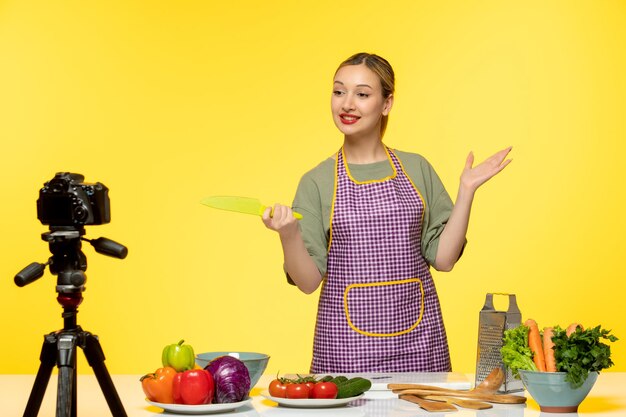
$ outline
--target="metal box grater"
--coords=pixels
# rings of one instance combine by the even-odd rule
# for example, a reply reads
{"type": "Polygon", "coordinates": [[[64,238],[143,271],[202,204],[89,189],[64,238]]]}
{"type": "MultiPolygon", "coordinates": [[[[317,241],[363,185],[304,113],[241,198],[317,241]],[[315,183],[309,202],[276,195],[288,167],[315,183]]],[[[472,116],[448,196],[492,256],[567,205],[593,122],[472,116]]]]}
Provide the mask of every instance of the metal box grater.
{"type": "Polygon", "coordinates": [[[486,301],[479,315],[479,322],[477,356],[475,380],[476,385],[483,381],[492,370],[497,367],[501,367],[505,373],[505,378],[501,387],[497,392],[511,392],[523,390],[523,385],[520,379],[513,378],[511,371],[502,363],[500,350],[503,344],[504,331],[510,329],[517,327],[521,324],[521,313],[517,305],[515,294],[493,293],[486,294],[486,301]],[[509,300],[508,311],[496,311],[493,304],[493,295],[499,295],[508,296],[509,300]]]}

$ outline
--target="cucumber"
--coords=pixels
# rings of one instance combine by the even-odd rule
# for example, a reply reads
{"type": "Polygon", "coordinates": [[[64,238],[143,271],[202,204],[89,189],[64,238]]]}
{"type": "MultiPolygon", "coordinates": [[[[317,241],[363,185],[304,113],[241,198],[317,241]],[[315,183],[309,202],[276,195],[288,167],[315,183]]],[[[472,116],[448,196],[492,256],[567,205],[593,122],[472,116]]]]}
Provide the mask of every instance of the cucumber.
{"type": "Polygon", "coordinates": [[[371,388],[372,384],[370,380],[360,377],[356,377],[346,381],[342,383],[338,384],[338,390],[337,399],[343,398],[347,398],[357,396],[367,391],[371,388]]]}
{"type": "Polygon", "coordinates": [[[332,381],[334,377],[330,375],[328,375],[324,377],[320,379],[319,378],[319,382],[328,382],[332,381]]]}
{"type": "Polygon", "coordinates": [[[345,376],[339,376],[335,377],[331,380],[327,382],[332,382],[336,384],[338,386],[342,384],[343,383],[348,381],[348,378],[345,376]]]}

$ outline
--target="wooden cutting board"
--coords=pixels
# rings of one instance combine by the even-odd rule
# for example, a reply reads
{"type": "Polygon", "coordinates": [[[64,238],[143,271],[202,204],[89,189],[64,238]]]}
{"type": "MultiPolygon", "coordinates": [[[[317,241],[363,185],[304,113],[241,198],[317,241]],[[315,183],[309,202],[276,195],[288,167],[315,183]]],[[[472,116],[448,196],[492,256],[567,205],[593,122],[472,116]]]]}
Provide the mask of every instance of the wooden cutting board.
{"type": "Polygon", "coordinates": [[[407,383],[414,384],[430,385],[436,387],[461,390],[469,390],[474,384],[468,380],[466,375],[462,373],[450,372],[411,372],[407,373],[376,373],[344,374],[349,378],[357,376],[366,378],[372,381],[372,386],[371,391],[390,391],[386,386],[391,383],[395,384],[398,383],[403,384],[407,383]]]}

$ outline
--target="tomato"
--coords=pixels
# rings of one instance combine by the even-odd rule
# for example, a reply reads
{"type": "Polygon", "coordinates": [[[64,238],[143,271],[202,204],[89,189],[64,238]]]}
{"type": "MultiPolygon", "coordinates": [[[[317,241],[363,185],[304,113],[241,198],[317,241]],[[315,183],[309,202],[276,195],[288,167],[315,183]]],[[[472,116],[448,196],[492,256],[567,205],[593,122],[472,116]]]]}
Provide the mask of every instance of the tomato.
{"type": "Polygon", "coordinates": [[[279,379],[275,379],[270,383],[269,388],[269,392],[271,396],[279,398],[286,398],[286,393],[287,385],[289,384],[284,383],[279,379]]]}
{"type": "Polygon", "coordinates": [[[309,394],[308,398],[313,398],[312,395],[312,391],[316,383],[311,381],[308,381],[303,383],[307,386],[309,394]]]}
{"type": "Polygon", "coordinates": [[[286,390],[286,398],[291,399],[307,399],[309,396],[309,389],[306,384],[302,383],[296,383],[292,384],[288,384],[286,390]]]}
{"type": "Polygon", "coordinates": [[[311,395],[311,398],[318,399],[334,399],[337,397],[338,389],[336,384],[332,382],[319,382],[314,385],[311,395]]]}

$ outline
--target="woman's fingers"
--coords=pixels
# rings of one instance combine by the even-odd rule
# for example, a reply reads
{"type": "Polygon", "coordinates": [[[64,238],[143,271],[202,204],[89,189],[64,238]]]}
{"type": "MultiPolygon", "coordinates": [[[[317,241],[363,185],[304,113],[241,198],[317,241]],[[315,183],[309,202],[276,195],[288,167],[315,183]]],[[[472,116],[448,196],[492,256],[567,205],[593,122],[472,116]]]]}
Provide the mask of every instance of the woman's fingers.
{"type": "Polygon", "coordinates": [[[263,213],[262,218],[263,221],[266,226],[267,227],[273,230],[279,231],[286,226],[297,221],[293,215],[291,207],[278,204],[273,205],[275,206],[268,206],[263,213]]]}
{"type": "Polygon", "coordinates": [[[497,152],[493,155],[474,167],[472,167],[474,161],[474,157],[472,152],[468,155],[462,177],[462,182],[471,189],[475,189],[503,170],[512,160],[510,159],[505,159],[513,147],[508,147],[497,152]]]}
{"type": "MultiPolygon", "coordinates": [[[[498,152],[488,159],[489,160],[496,165],[499,166],[501,165],[506,157],[512,149],[511,145],[510,147],[504,149],[498,152]]],[[[505,160],[505,167],[510,161],[509,159],[507,163],[505,160]]]]}
{"type": "Polygon", "coordinates": [[[473,165],[474,160],[474,156],[473,152],[470,152],[467,157],[466,160],[465,170],[466,169],[471,169],[473,165]]]}
{"type": "Polygon", "coordinates": [[[262,215],[262,220],[266,227],[272,229],[273,229],[272,224],[272,216],[271,218],[272,206],[267,206],[262,215]]]}
{"type": "Polygon", "coordinates": [[[272,216],[275,222],[283,222],[284,220],[287,216],[287,211],[288,207],[279,204],[275,204],[274,207],[273,211],[272,216]]]}
{"type": "Polygon", "coordinates": [[[506,156],[508,155],[512,148],[513,147],[508,147],[496,153],[490,157],[478,166],[483,165],[489,168],[494,171],[494,174],[500,171],[507,165],[512,161],[510,159],[505,161],[506,156]]]}
{"type": "Polygon", "coordinates": [[[496,156],[496,171],[494,175],[498,173],[504,169],[512,160],[512,159],[505,159],[508,155],[512,149],[512,145],[508,147],[493,155],[496,156]]]}
{"type": "Polygon", "coordinates": [[[497,172],[499,172],[503,170],[512,160],[513,159],[507,159],[500,164],[497,172]]]}

